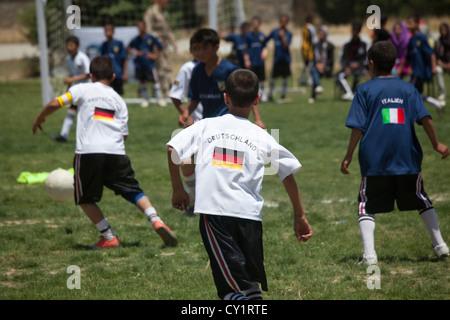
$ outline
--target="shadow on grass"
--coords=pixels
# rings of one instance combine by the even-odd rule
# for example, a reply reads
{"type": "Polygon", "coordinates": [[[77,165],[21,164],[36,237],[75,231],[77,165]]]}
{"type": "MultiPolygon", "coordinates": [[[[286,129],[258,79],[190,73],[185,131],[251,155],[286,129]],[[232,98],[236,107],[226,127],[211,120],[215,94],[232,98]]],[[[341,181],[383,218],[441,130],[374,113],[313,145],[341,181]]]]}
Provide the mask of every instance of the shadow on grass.
{"type": "MultiPolygon", "coordinates": [[[[90,245],[76,244],[72,246],[73,249],[78,250],[101,250],[90,245]]],[[[142,247],[141,246],[140,240],[135,242],[128,242],[130,243],[125,242],[121,242],[120,245],[121,248],[142,247]]]]}
{"type": "MultiPolygon", "coordinates": [[[[402,262],[425,262],[438,263],[446,259],[433,257],[429,255],[425,256],[409,256],[387,255],[378,255],[378,263],[388,264],[402,262]]],[[[338,263],[351,264],[357,264],[362,258],[362,256],[352,255],[348,255],[350,256],[345,256],[340,259],[336,259],[338,263]]]]}

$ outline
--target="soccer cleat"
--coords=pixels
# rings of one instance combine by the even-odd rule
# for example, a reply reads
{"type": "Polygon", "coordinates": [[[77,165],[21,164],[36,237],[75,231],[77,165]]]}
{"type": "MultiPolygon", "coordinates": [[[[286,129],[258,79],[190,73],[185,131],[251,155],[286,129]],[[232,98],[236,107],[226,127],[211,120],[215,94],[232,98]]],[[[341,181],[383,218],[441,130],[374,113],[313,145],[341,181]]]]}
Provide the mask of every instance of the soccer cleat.
{"type": "Polygon", "coordinates": [[[349,92],[345,93],[341,98],[343,100],[348,101],[352,101],[354,97],[353,93],[349,92]]]}
{"type": "Polygon", "coordinates": [[[308,101],[309,104],[314,104],[315,103],[315,99],[313,98],[309,98],[308,101]]]}
{"type": "Polygon", "coordinates": [[[449,254],[449,249],[445,242],[441,244],[434,247],[433,248],[434,252],[438,258],[443,258],[448,257],[450,253],[449,254]]]}
{"type": "Polygon", "coordinates": [[[102,236],[100,236],[100,241],[90,247],[93,249],[101,249],[105,248],[116,247],[120,245],[120,243],[117,235],[113,239],[109,240],[108,240],[102,236]]]}
{"type": "Polygon", "coordinates": [[[161,107],[166,107],[167,105],[167,103],[165,99],[162,98],[158,100],[158,105],[161,107]]]}
{"type": "Polygon", "coordinates": [[[359,262],[358,261],[358,265],[367,265],[365,266],[376,265],[378,263],[376,255],[363,255],[363,259],[359,262]]]}
{"type": "Polygon", "coordinates": [[[317,86],[315,89],[315,93],[320,94],[324,92],[324,88],[321,86],[317,86]]]}
{"type": "Polygon", "coordinates": [[[176,235],[172,232],[170,228],[160,221],[155,221],[153,225],[154,228],[156,233],[160,236],[166,246],[176,247],[178,242],[176,235]]]}
{"type": "Polygon", "coordinates": [[[67,142],[67,139],[59,134],[52,134],[54,135],[50,135],[50,138],[55,141],[58,142],[67,142]]]}

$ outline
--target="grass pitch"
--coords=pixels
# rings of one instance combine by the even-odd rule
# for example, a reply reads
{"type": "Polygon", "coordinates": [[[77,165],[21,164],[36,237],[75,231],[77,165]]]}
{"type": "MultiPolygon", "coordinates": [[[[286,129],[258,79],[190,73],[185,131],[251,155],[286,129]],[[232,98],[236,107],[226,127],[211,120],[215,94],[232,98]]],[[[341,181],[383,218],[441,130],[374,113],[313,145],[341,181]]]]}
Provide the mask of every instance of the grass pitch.
{"type": "MultiPolygon", "coordinates": [[[[20,184],[15,181],[22,171],[37,172],[50,171],[57,168],[72,168],[76,133],[73,128],[68,143],[58,144],[49,139],[48,134],[59,132],[65,114],[62,110],[47,119],[43,132],[34,137],[31,132],[32,121],[41,108],[40,85],[38,81],[0,82],[0,300],[42,299],[140,299],[159,300],[163,299],[192,300],[217,299],[207,256],[199,236],[197,218],[188,218],[171,208],[171,189],[167,164],[165,144],[177,126],[177,114],[173,107],[162,108],[155,106],[144,109],[136,105],[129,105],[129,122],[130,134],[126,147],[141,186],[165,221],[179,237],[179,245],[175,248],[162,248],[162,242],[139,210],[106,188],[100,205],[108,220],[120,238],[122,247],[100,251],[88,250],[87,246],[97,241],[99,233],[84,214],[70,201],[59,203],[51,200],[46,194],[43,184],[20,184]],[[80,268],[80,289],[68,289],[67,282],[72,273],[66,272],[72,264],[80,268]]],[[[357,198],[360,176],[356,153],[351,168],[351,175],[343,176],[338,169],[345,154],[350,132],[344,125],[350,103],[334,99],[332,80],[324,80],[325,93],[312,106],[306,102],[310,94],[290,94],[291,102],[283,104],[267,103],[259,106],[267,129],[280,129],[280,142],[297,156],[304,167],[296,176],[314,236],[306,243],[298,243],[294,237],[291,205],[278,176],[265,176],[263,192],[266,203],[263,213],[265,260],[269,289],[263,298],[277,300],[338,300],[449,299],[449,260],[437,260],[432,251],[428,234],[417,212],[394,212],[377,216],[375,236],[378,259],[380,289],[369,289],[367,283],[372,283],[373,273],[356,264],[363,254],[357,221],[357,198]]],[[[417,130],[424,152],[423,173],[426,189],[435,205],[444,239],[449,243],[450,207],[450,163],[433,151],[423,130],[418,126],[417,130]]],[[[441,141],[450,146],[450,113],[440,120],[435,109],[427,106],[434,117],[436,130],[441,141]]],[[[133,97],[137,90],[133,84],[126,84],[126,96],[133,97]]]]}

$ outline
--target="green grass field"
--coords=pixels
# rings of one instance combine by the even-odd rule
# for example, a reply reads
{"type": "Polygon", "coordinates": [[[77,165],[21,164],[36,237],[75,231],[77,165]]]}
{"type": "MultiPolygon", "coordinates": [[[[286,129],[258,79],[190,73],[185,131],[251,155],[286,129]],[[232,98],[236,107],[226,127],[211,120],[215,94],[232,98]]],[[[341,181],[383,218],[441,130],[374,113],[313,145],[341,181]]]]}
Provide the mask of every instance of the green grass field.
{"type": "MultiPolygon", "coordinates": [[[[54,202],[47,196],[43,184],[20,184],[15,181],[22,171],[39,172],[72,167],[75,141],[75,129],[66,144],[56,144],[47,135],[59,132],[66,111],[61,111],[50,117],[44,125],[45,132],[33,136],[31,132],[32,121],[41,108],[40,85],[36,80],[25,81],[0,83],[0,300],[42,299],[101,299],[192,300],[217,299],[208,261],[198,230],[198,218],[187,218],[171,207],[171,192],[165,146],[177,124],[177,116],[174,107],[162,108],[155,106],[144,109],[136,105],[129,105],[129,136],[127,150],[141,185],[164,220],[178,234],[179,244],[177,248],[163,248],[161,241],[143,215],[130,204],[106,189],[100,205],[110,223],[121,239],[121,247],[102,251],[88,250],[87,246],[97,241],[99,233],[73,201],[54,202]],[[66,270],[71,264],[81,268],[81,289],[67,289],[67,280],[72,274],[66,270]]],[[[356,214],[360,175],[356,154],[351,166],[352,174],[344,177],[338,169],[345,154],[350,132],[344,125],[350,103],[334,100],[332,80],[324,80],[325,92],[314,105],[307,104],[308,94],[290,94],[291,102],[279,105],[267,103],[259,106],[267,129],[280,129],[280,142],[295,154],[304,166],[296,176],[308,218],[315,234],[307,243],[298,243],[294,237],[291,205],[278,176],[265,176],[263,194],[268,205],[263,210],[265,261],[269,290],[263,298],[275,300],[339,300],[450,299],[449,260],[437,260],[432,250],[428,234],[417,212],[394,212],[376,217],[376,247],[379,261],[381,289],[368,289],[367,282],[372,274],[357,263],[363,254],[356,214]]],[[[417,132],[424,151],[423,175],[427,192],[434,202],[444,239],[449,243],[450,225],[450,163],[433,151],[423,130],[418,127],[417,132]]],[[[450,145],[450,113],[441,119],[430,106],[438,135],[443,143],[450,145]]],[[[131,83],[125,88],[129,97],[135,94],[135,87],[131,83]]]]}

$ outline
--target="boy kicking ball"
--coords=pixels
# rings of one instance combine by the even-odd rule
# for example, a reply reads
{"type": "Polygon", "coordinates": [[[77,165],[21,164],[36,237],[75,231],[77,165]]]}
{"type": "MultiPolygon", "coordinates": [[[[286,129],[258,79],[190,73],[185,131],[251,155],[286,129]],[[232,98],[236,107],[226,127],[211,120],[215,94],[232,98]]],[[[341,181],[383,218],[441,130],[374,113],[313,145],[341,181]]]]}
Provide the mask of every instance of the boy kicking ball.
{"type": "Polygon", "coordinates": [[[103,213],[96,203],[101,200],[104,185],[135,205],[145,214],[156,232],[168,246],[177,246],[177,237],[163,222],[147,197],[140,188],[129,159],[125,152],[125,141],[128,135],[128,111],[125,102],[110,86],[115,77],[112,63],[108,57],[97,57],[90,63],[90,76],[92,83],[81,84],[71,87],[67,93],[51,101],[34,120],[32,131],[35,135],[38,128],[42,130],[41,125],[49,115],[62,108],[75,103],[78,107],[76,153],[74,160],[75,180],[74,186],[75,192],[75,203],[80,206],[101,234],[100,241],[91,247],[96,248],[119,247],[119,239],[104,217],[103,213]]]}
{"type": "Polygon", "coordinates": [[[294,229],[297,239],[301,242],[307,241],[313,234],[305,215],[294,175],[302,167],[297,159],[264,130],[248,120],[253,107],[259,103],[259,78],[249,70],[239,69],[230,74],[226,81],[225,101],[229,108],[229,114],[202,120],[183,130],[167,144],[168,148],[169,167],[173,189],[172,206],[182,211],[187,209],[190,199],[182,184],[179,166],[185,160],[195,155],[196,195],[194,213],[200,216],[199,225],[204,245],[210,259],[212,272],[218,295],[222,299],[232,300],[263,299],[258,283],[264,291],[268,290],[263,260],[262,233],[262,212],[263,200],[260,194],[264,172],[264,165],[270,161],[278,168],[278,174],[284,185],[294,207],[294,229]]]}
{"type": "Polygon", "coordinates": [[[443,159],[449,156],[449,148],[438,141],[431,117],[424,105],[421,96],[414,86],[390,75],[396,59],[396,49],[390,42],[382,41],[373,45],[368,52],[369,67],[374,79],[359,86],[354,97],[348,116],[346,124],[352,131],[347,153],[341,165],[341,172],[349,175],[349,168],[354,150],[360,140],[359,157],[362,179],[359,195],[358,219],[364,250],[361,264],[370,265],[378,263],[374,244],[375,214],[393,211],[395,201],[400,211],[417,210],[430,234],[432,246],[436,255],[441,258],[449,255],[449,250],[441,235],[435,211],[424,189],[421,168],[423,153],[415,132],[415,123],[422,125],[436,151],[441,154],[443,159]]]}

